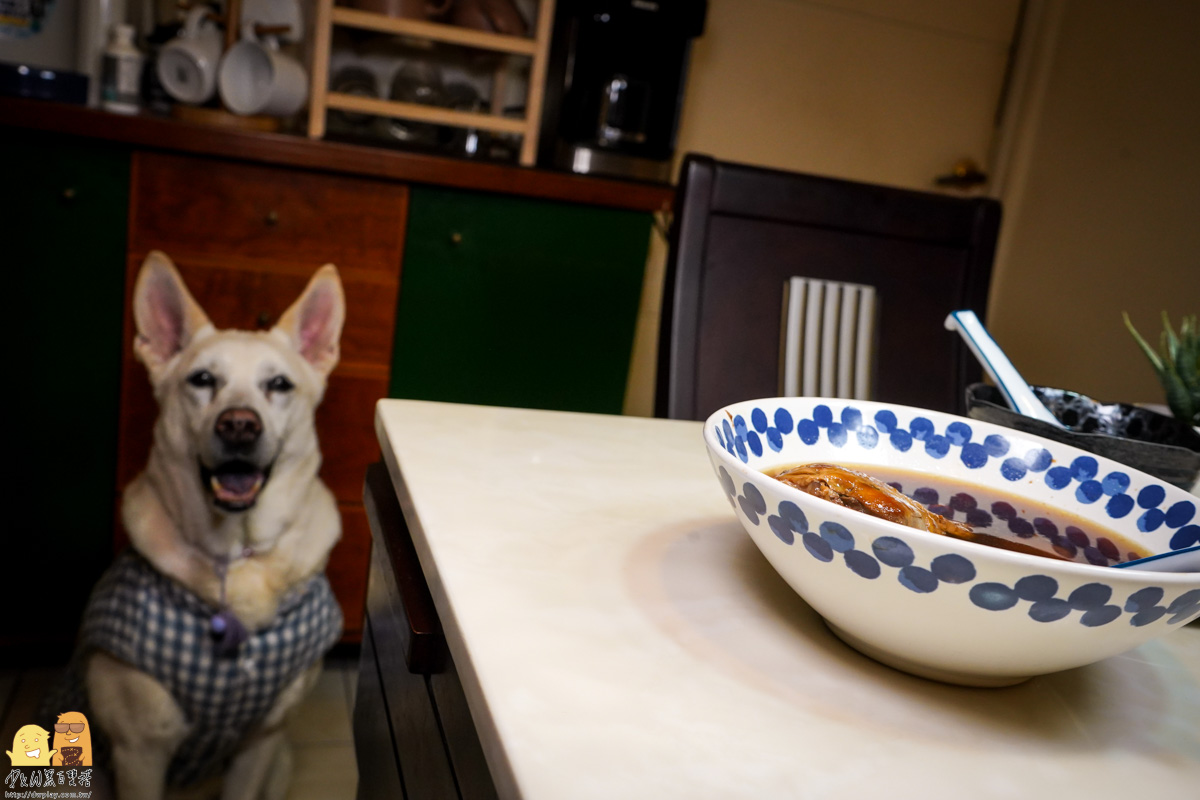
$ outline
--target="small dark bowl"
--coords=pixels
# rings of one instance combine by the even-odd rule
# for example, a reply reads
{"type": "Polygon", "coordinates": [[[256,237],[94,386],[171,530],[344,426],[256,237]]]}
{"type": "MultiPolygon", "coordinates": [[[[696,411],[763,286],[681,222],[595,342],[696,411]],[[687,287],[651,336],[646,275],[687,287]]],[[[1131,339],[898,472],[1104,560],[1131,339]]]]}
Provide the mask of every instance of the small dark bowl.
{"type": "Polygon", "coordinates": [[[1041,421],[1021,415],[1008,408],[999,389],[979,382],[968,387],[966,395],[969,417],[1001,425],[1080,448],[1128,465],[1181,488],[1190,489],[1200,476],[1200,435],[1191,427],[1171,417],[1146,409],[1123,403],[1105,404],[1071,391],[1047,387],[1031,387],[1040,400],[1068,429],[1063,430],[1041,421]]]}

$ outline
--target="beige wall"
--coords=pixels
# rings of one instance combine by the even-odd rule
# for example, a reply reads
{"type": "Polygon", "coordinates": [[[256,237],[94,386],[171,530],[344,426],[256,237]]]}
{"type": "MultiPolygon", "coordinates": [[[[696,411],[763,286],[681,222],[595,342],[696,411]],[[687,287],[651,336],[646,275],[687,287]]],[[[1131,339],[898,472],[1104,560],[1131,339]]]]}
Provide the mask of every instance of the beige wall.
{"type": "MultiPolygon", "coordinates": [[[[986,166],[991,146],[994,115],[1001,93],[1019,0],[710,0],[705,34],[694,47],[676,152],[703,152],[720,159],[921,189],[932,188],[935,176],[946,173],[958,158],[969,157],[986,166]]],[[[646,415],[652,413],[654,366],[665,245],[657,236],[651,253],[625,412],[646,415]]]]}
{"type": "Polygon", "coordinates": [[[694,47],[677,150],[703,152],[723,159],[925,189],[960,156],[987,161],[994,112],[1000,92],[1019,3],[1013,0],[828,0],[710,0],[706,32],[694,47]]]}
{"type": "Polygon", "coordinates": [[[990,305],[991,330],[1030,382],[1071,388],[1103,400],[1162,403],[1161,387],[1122,325],[1121,312],[1127,310],[1144,336],[1157,342],[1161,311],[1167,310],[1177,327],[1181,315],[1200,313],[1200,52],[1200,3],[1169,0],[1056,0],[1048,5],[1057,27],[1042,86],[1025,115],[1014,178],[1004,188],[1005,217],[990,305]]]}
{"type": "MultiPolygon", "coordinates": [[[[993,188],[1005,208],[989,311],[989,328],[1029,381],[1079,390],[1102,400],[1162,403],[1158,381],[1124,330],[1120,313],[1126,309],[1144,334],[1156,341],[1163,309],[1177,322],[1182,315],[1200,313],[1200,57],[1196,50],[1200,3],[1189,0],[1028,0],[1031,15],[1044,18],[1026,52],[1042,47],[1036,70],[1005,118],[1019,123],[1000,139],[1004,170],[993,188]]],[[[957,157],[970,156],[991,171],[994,111],[999,101],[1018,2],[934,0],[711,0],[707,32],[695,47],[678,152],[701,151],[720,158],[922,189],[957,157]]],[[[627,413],[651,414],[658,313],[665,245],[657,239],[651,255],[626,407],[627,413]]]]}

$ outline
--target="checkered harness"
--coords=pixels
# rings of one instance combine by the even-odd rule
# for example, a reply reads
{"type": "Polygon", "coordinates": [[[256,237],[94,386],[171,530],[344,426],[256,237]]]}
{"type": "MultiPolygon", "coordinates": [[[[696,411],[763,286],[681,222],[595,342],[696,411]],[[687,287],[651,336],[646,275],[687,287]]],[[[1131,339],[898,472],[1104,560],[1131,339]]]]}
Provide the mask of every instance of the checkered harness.
{"type": "MultiPolygon", "coordinates": [[[[284,599],[271,626],[252,633],[232,657],[218,655],[209,622],[217,610],[180,584],[162,574],[134,551],[125,551],[102,576],[88,602],[81,626],[78,656],[100,649],[152,676],[172,693],[192,729],[180,746],[168,767],[167,784],[184,787],[222,772],[242,741],[268,713],[281,691],[334,646],[342,631],[342,615],[324,573],[316,576],[284,599]]],[[[82,689],[82,675],[76,675],[71,684],[82,689]]],[[[75,659],[80,672],[85,658],[75,659]]]]}

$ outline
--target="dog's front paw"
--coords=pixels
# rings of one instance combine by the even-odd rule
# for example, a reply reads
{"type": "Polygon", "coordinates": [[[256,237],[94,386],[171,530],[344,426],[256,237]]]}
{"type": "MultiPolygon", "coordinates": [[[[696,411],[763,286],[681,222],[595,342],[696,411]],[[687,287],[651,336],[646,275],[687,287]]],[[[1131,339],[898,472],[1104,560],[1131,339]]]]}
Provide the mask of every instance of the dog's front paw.
{"type": "Polygon", "coordinates": [[[248,631],[255,631],[268,626],[277,613],[282,593],[281,587],[275,586],[270,573],[254,557],[237,562],[229,568],[226,590],[226,607],[248,631]]]}

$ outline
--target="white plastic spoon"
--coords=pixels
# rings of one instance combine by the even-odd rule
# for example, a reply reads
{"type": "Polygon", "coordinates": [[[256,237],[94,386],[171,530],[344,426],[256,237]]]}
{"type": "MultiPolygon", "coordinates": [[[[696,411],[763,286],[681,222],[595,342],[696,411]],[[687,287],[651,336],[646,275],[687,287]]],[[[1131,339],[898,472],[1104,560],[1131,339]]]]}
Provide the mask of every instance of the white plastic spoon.
{"type": "Polygon", "coordinates": [[[946,330],[957,330],[1004,396],[1009,406],[1018,413],[1037,419],[1060,428],[1066,428],[1041,402],[999,346],[989,334],[974,312],[969,310],[958,310],[950,313],[945,321],[946,330]]]}

